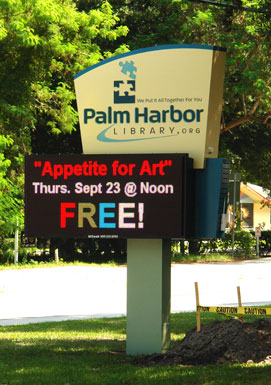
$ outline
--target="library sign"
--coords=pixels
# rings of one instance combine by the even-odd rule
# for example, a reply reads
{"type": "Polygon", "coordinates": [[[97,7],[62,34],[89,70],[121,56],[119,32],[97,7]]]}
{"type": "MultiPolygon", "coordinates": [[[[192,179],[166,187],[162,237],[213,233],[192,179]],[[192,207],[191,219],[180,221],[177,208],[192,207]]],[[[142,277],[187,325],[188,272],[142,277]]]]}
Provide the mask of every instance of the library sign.
{"type": "Polygon", "coordinates": [[[225,58],[225,50],[219,47],[195,45],[166,45],[133,51],[107,59],[88,68],[75,76],[75,86],[82,142],[84,155],[61,155],[27,156],[25,174],[25,231],[27,236],[91,238],[180,238],[186,237],[186,224],[191,216],[189,209],[194,191],[190,188],[192,168],[204,168],[205,157],[217,157],[222,100],[225,58]]]}
{"type": "Polygon", "coordinates": [[[187,180],[191,166],[191,161],[186,154],[150,154],[122,155],[51,155],[46,156],[30,155],[25,158],[25,231],[28,236],[67,237],[86,238],[164,238],[183,237],[185,233],[184,213],[188,186],[187,180]]]}
{"type": "Polygon", "coordinates": [[[217,157],[222,103],[225,57],[225,50],[219,47],[199,45],[166,45],[141,49],[110,58],[88,68],[75,76],[75,86],[79,117],[83,149],[84,154],[95,153],[99,154],[144,153],[188,153],[194,161],[194,168],[204,168],[204,159],[210,157],[217,157]]]}

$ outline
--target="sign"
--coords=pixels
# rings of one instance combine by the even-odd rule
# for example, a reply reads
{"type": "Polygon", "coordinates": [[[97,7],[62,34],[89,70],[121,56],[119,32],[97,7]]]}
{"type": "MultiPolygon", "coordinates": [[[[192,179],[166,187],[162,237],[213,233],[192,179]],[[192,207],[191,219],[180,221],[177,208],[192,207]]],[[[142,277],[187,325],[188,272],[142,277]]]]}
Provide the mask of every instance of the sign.
{"type": "Polygon", "coordinates": [[[24,232],[21,232],[21,247],[24,248],[31,248],[36,247],[36,238],[32,237],[27,237],[24,232]]]}
{"type": "Polygon", "coordinates": [[[271,315],[271,308],[253,307],[243,307],[239,306],[237,307],[233,307],[227,306],[229,307],[219,306],[214,307],[206,306],[197,306],[197,311],[200,312],[208,312],[224,314],[235,315],[258,315],[260,316],[271,315]]]}
{"type": "Polygon", "coordinates": [[[225,50],[219,47],[199,45],[188,45],[168,45],[135,50],[103,61],[86,69],[75,76],[75,86],[83,148],[83,152],[87,154],[155,153],[188,153],[190,157],[194,159],[194,168],[204,168],[204,158],[217,158],[222,102],[225,60],[225,50]]]}
{"type": "Polygon", "coordinates": [[[261,236],[261,227],[259,226],[260,227],[256,227],[255,230],[255,236],[256,238],[260,238],[261,236]]]}
{"type": "Polygon", "coordinates": [[[185,210],[189,173],[191,166],[191,161],[186,154],[166,154],[126,155],[75,155],[27,156],[25,167],[25,201],[26,205],[25,220],[25,231],[27,236],[34,236],[92,238],[162,238],[181,237],[185,235],[185,210]]]}
{"type": "Polygon", "coordinates": [[[239,173],[232,173],[230,174],[229,185],[229,204],[232,205],[240,204],[240,192],[241,174],[239,173]]]}

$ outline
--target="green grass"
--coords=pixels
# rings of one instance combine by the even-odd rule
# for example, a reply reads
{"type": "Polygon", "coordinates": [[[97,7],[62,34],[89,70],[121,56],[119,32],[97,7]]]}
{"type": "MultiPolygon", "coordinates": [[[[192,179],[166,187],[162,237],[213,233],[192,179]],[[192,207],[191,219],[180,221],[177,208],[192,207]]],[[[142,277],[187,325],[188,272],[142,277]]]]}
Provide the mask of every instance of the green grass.
{"type": "MultiPolygon", "coordinates": [[[[241,260],[246,258],[243,257],[235,256],[234,257],[230,254],[208,253],[210,254],[195,254],[197,255],[189,254],[173,253],[172,258],[172,262],[175,263],[192,263],[201,262],[205,263],[212,262],[222,262],[237,261],[241,259],[241,260]]],[[[251,256],[247,259],[253,259],[258,258],[255,256],[251,256]]]]}
{"type": "MultiPolygon", "coordinates": [[[[117,318],[113,319],[100,319],[37,324],[0,327],[0,384],[19,385],[136,385],[208,385],[271,385],[271,366],[248,365],[244,364],[194,367],[177,366],[145,367],[132,365],[132,357],[125,355],[126,322],[125,318],[117,318]]],[[[196,326],[195,313],[179,313],[173,314],[171,324],[173,345],[182,339],[186,331],[196,326]]],[[[202,313],[201,318],[202,322],[208,322],[218,319],[224,319],[221,315],[202,313]]]]}
{"type": "Polygon", "coordinates": [[[92,266],[113,267],[117,267],[122,265],[123,264],[113,261],[111,261],[99,263],[89,262],[90,263],[78,261],[69,262],[59,261],[58,263],[54,262],[46,262],[40,261],[42,262],[33,261],[35,262],[22,263],[14,264],[10,264],[0,265],[0,270],[18,270],[23,269],[44,268],[60,267],[71,266],[92,266]]]}
{"type": "MultiPolygon", "coordinates": [[[[64,266],[93,266],[114,267],[118,267],[127,264],[122,262],[120,263],[113,260],[99,263],[97,262],[84,262],[80,261],[66,262],[62,260],[57,263],[53,261],[51,262],[35,261],[31,261],[27,263],[19,263],[16,265],[12,263],[10,264],[0,265],[0,270],[39,268],[63,267],[64,266]]],[[[172,255],[172,263],[192,263],[203,262],[203,263],[218,262],[237,261],[241,258],[235,257],[233,258],[231,254],[214,254],[216,253],[194,255],[192,254],[184,254],[173,252],[172,255]]],[[[258,258],[255,256],[253,256],[248,259],[253,259],[258,258]]]]}

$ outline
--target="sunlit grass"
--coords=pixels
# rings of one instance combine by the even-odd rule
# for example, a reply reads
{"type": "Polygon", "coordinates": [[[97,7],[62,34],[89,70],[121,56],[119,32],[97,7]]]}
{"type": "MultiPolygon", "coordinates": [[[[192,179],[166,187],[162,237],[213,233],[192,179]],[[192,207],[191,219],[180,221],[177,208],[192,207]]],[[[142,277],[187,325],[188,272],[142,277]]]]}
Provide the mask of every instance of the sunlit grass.
{"type": "MultiPolygon", "coordinates": [[[[57,263],[54,261],[49,262],[39,261],[34,261],[26,263],[10,264],[0,265],[0,270],[13,270],[22,269],[45,268],[59,267],[72,266],[91,266],[112,267],[125,266],[127,262],[119,262],[114,260],[103,262],[86,262],[80,261],[66,262],[61,260],[57,263]]],[[[234,257],[230,254],[211,253],[203,254],[184,254],[173,251],[171,259],[172,263],[189,263],[206,262],[204,263],[213,262],[226,262],[236,260],[238,260],[238,257],[234,257]]],[[[253,256],[249,259],[254,259],[258,257],[253,256]]]]}
{"type": "MultiPolygon", "coordinates": [[[[191,263],[202,262],[206,263],[211,262],[223,262],[236,261],[241,258],[237,257],[234,257],[230,254],[211,253],[201,254],[184,254],[175,252],[172,256],[172,262],[175,263],[191,263]]],[[[257,257],[255,256],[251,257],[250,258],[250,259],[254,259],[257,257]]]]}
{"type": "MultiPolygon", "coordinates": [[[[0,327],[0,384],[25,385],[149,385],[246,385],[270,385],[271,367],[267,365],[248,365],[244,364],[192,367],[178,365],[172,366],[145,367],[132,364],[133,358],[125,355],[126,343],[126,318],[115,318],[113,319],[98,319],[45,323],[0,327]]],[[[171,314],[171,331],[172,347],[180,342],[186,332],[196,326],[196,317],[195,312],[171,314]]],[[[201,313],[201,323],[226,319],[222,315],[209,313],[201,313]]]]}
{"type": "Polygon", "coordinates": [[[16,270],[25,269],[46,268],[60,267],[75,266],[91,266],[96,267],[94,266],[107,267],[118,267],[123,264],[121,264],[117,262],[112,260],[113,261],[108,261],[103,263],[85,262],[77,261],[69,262],[59,261],[58,263],[51,261],[53,262],[42,262],[44,261],[33,263],[21,263],[15,264],[11,263],[11,264],[0,265],[0,270],[16,270]]]}

